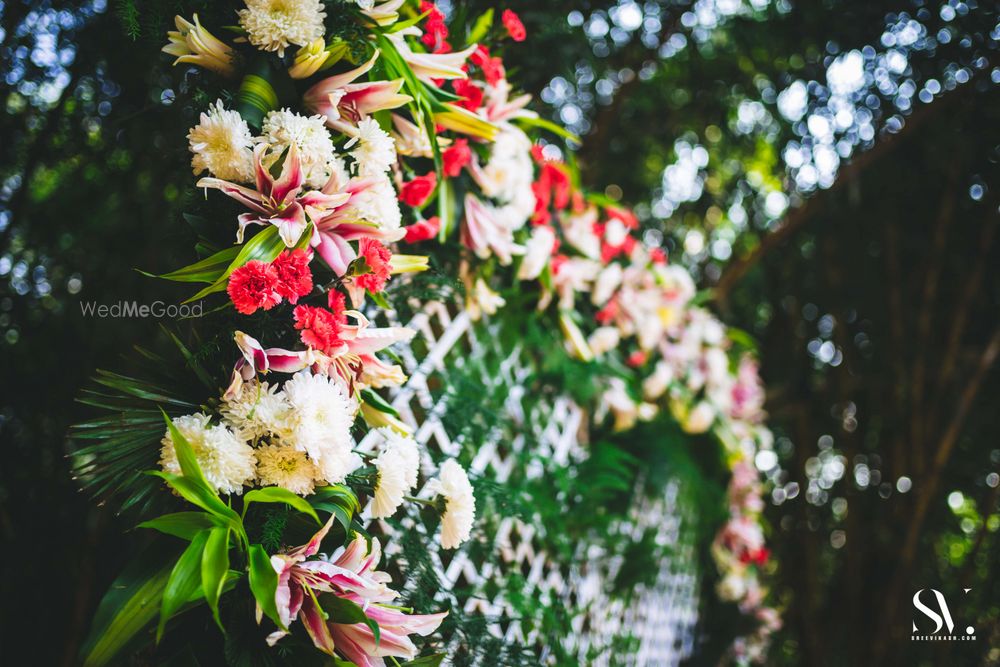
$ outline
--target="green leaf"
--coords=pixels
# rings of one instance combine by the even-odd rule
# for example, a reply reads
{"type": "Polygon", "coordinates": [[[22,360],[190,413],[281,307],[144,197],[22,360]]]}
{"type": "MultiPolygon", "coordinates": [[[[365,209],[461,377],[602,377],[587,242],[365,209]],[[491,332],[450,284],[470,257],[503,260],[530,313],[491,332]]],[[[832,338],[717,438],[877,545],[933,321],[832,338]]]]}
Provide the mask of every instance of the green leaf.
{"type": "Polygon", "coordinates": [[[270,503],[284,503],[299,511],[307,514],[313,518],[318,524],[323,525],[312,505],[303,498],[286,489],[279,487],[266,487],[249,491],[245,496],[243,514],[244,518],[251,503],[257,502],[270,503]]]}
{"type": "Polygon", "coordinates": [[[248,555],[249,583],[251,590],[262,610],[271,620],[283,630],[287,629],[282,623],[277,610],[275,597],[278,581],[278,576],[271,564],[270,559],[263,547],[259,544],[252,544],[249,549],[248,555]]]}
{"type": "Polygon", "coordinates": [[[385,310],[392,310],[391,306],[382,292],[373,292],[366,290],[368,296],[374,304],[385,310]]]}
{"type": "Polygon", "coordinates": [[[154,619],[159,609],[163,591],[171,573],[174,553],[161,544],[144,552],[129,565],[113,583],[102,599],[95,614],[90,633],[84,643],[81,653],[82,664],[86,667],[101,667],[111,662],[127,646],[137,639],[138,633],[154,619]]]}
{"type": "Polygon", "coordinates": [[[220,278],[240,252],[240,246],[234,245],[218,252],[200,261],[177,270],[156,276],[163,279],[179,282],[200,282],[213,283],[220,278]]]}
{"type": "Polygon", "coordinates": [[[354,513],[360,511],[360,504],[354,492],[347,486],[340,484],[335,484],[317,488],[313,495],[310,497],[310,501],[315,507],[315,503],[321,501],[332,501],[344,507],[354,513]]]}
{"type": "Polygon", "coordinates": [[[184,477],[200,484],[214,494],[204,476],[192,447],[176,427],[166,413],[160,409],[172,440],[178,462],[184,477]]]}
{"type": "Polygon", "coordinates": [[[388,33],[395,33],[410,27],[416,25],[430,14],[430,9],[412,18],[392,24],[386,31],[388,33]]]}
{"type": "Polygon", "coordinates": [[[348,625],[364,623],[372,630],[376,644],[380,642],[380,630],[377,622],[367,616],[359,605],[352,601],[332,594],[320,596],[319,602],[322,609],[327,613],[329,622],[348,625]]]}
{"type": "Polygon", "coordinates": [[[439,181],[438,202],[438,215],[440,224],[439,228],[438,239],[441,243],[446,240],[454,226],[453,204],[449,179],[443,178],[439,181]]]}
{"type": "Polygon", "coordinates": [[[361,391],[363,401],[379,411],[389,414],[397,418],[400,418],[399,412],[395,409],[377,393],[367,388],[361,391]]]}
{"type": "Polygon", "coordinates": [[[439,667],[447,654],[442,653],[426,656],[415,659],[402,664],[401,667],[439,667]]]}
{"type": "Polygon", "coordinates": [[[168,485],[189,502],[231,523],[233,528],[242,531],[242,522],[238,514],[222,501],[211,489],[185,477],[157,471],[150,471],[150,474],[164,479],[168,485]]]}
{"type": "Polygon", "coordinates": [[[492,26],[494,17],[494,11],[491,7],[479,17],[473,25],[468,34],[466,44],[469,45],[481,41],[488,33],[492,26]]]}
{"type": "Polygon", "coordinates": [[[582,141],[579,136],[567,130],[558,124],[546,119],[535,116],[520,116],[512,120],[516,123],[530,127],[535,127],[546,130],[578,145],[582,145],[582,141]]]}
{"type": "MultiPolygon", "coordinates": [[[[278,232],[278,228],[270,224],[245,243],[230,264],[214,282],[183,302],[186,303],[196,301],[210,294],[224,290],[229,276],[238,268],[253,260],[271,262],[285,249],[285,245],[278,232]]],[[[303,234],[304,237],[309,232],[308,228],[303,234]]]]}
{"type": "Polygon", "coordinates": [[[218,520],[208,513],[190,511],[167,514],[139,524],[138,528],[148,528],[189,541],[193,540],[196,535],[203,530],[211,529],[219,525],[218,520]]]}
{"type": "Polygon", "coordinates": [[[210,531],[205,544],[203,557],[201,563],[201,586],[216,623],[221,630],[225,631],[219,616],[218,604],[229,568],[229,527],[216,527],[210,531]]]}
{"type": "Polygon", "coordinates": [[[332,485],[319,488],[309,499],[310,504],[317,510],[329,512],[335,516],[346,532],[350,534],[353,515],[361,510],[356,496],[350,489],[342,485],[332,485]]]}
{"type": "Polygon", "coordinates": [[[161,603],[160,616],[156,637],[158,643],[162,637],[166,623],[197,592],[201,583],[201,563],[206,542],[210,532],[206,530],[198,533],[185,550],[174,566],[164,589],[161,603]]]}

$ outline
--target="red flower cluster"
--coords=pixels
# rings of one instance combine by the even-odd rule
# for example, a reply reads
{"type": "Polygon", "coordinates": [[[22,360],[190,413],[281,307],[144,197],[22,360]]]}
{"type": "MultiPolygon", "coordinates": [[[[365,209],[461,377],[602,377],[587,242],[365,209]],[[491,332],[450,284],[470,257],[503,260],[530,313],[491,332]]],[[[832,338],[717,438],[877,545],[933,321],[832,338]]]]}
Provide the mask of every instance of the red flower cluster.
{"type": "Polygon", "coordinates": [[[567,168],[561,163],[547,160],[542,162],[537,180],[531,185],[536,201],[535,211],[531,220],[532,224],[539,225],[548,224],[551,219],[550,207],[554,206],[559,211],[566,209],[571,200],[571,184],[567,168]]]}
{"type": "Polygon", "coordinates": [[[444,16],[434,3],[427,0],[422,0],[420,4],[420,13],[429,12],[426,18],[423,35],[421,41],[435,53],[444,53],[451,51],[451,46],[446,40],[449,34],[449,32],[444,20],[444,16]]]}
{"type": "MultiPolygon", "coordinates": [[[[630,256],[638,241],[630,235],[626,235],[622,241],[614,244],[607,241],[605,237],[607,222],[594,223],[594,232],[601,240],[601,262],[606,264],[619,255],[630,256]]],[[[610,215],[610,220],[616,220],[622,223],[629,230],[637,229],[639,225],[638,220],[632,212],[618,207],[608,206],[605,211],[610,215]]]]}
{"type": "Polygon", "coordinates": [[[374,293],[382,291],[390,276],[391,270],[390,262],[392,254],[388,248],[374,239],[364,238],[359,242],[359,255],[363,257],[370,272],[355,277],[355,285],[374,293]]]}
{"type": "Polygon", "coordinates": [[[313,281],[309,264],[312,252],[300,249],[295,250],[282,252],[272,263],[278,274],[278,282],[277,289],[278,293],[292,304],[296,304],[299,298],[307,295],[313,290],[313,281]]]}
{"type": "Polygon", "coordinates": [[[293,251],[285,251],[270,263],[253,260],[238,268],[230,276],[227,287],[227,293],[238,312],[249,316],[259,309],[269,310],[286,298],[293,304],[312,291],[313,283],[309,263],[312,254],[307,250],[298,249],[293,251]]]}
{"type": "Polygon", "coordinates": [[[604,307],[595,314],[596,321],[600,324],[605,325],[613,321],[618,315],[620,311],[620,307],[617,301],[617,297],[613,297],[604,307]]]}
{"type": "Polygon", "coordinates": [[[399,199],[406,204],[412,207],[419,207],[423,205],[432,194],[437,184],[437,179],[436,172],[432,171],[424,175],[416,177],[410,181],[403,184],[400,191],[399,199]]]}
{"type": "Polygon", "coordinates": [[[526,38],[526,31],[524,26],[518,15],[511,10],[507,9],[502,13],[501,20],[512,40],[516,42],[523,42],[526,38]]]}
{"type": "Polygon", "coordinates": [[[634,368],[641,367],[648,360],[648,353],[643,350],[634,350],[628,357],[626,361],[628,365],[634,368]]]}
{"type": "Polygon", "coordinates": [[[454,178],[458,176],[464,167],[470,163],[472,155],[468,143],[468,139],[457,139],[446,149],[442,153],[443,171],[444,175],[450,178],[454,178]]]}
{"type": "Polygon", "coordinates": [[[491,57],[488,49],[484,46],[480,45],[469,57],[469,61],[481,69],[486,80],[492,87],[496,85],[507,76],[501,57],[491,57]]]}
{"type": "Polygon", "coordinates": [[[440,229],[440,219],[436,216],[426,220],[422,220],[408,226],[405,229],[406,234],[404,240],[408,243],[414,243],[428,240],[434,238],[438,233],[440,229]]]}
{"type": "Polygon", "coordinates": [[[482,106],[484,97],[484,93],[482,89],[469,79],[457,79],[451,82],[455,94],[461,98],[455,104],[468,110],[474,112],[482,106]]]}
{"type": "Polygon", "coordinates": [[[765,565],[769,559],[770,555],[770,550],[765,547],[762,547],[753,551],[745,550],[740,554],[739,559],[742,564],[753,564],[759,566],[765,565]]]}
{"type": "Polygon", "coordinates": [[[562,266],[569,260],[568,256],[561,254],[555,254],[552,258],[550,263],[551,271],[554,276],[558,276],[562,266]]]}
{"type": "Polygon", "coordinates": [[[328,303],[329,309],[304,305],[297,306],[293,312],[295,320],[295,328],[301,331],[300,338],[305,345],[331,355],[343,342],[340,336],[343,327],[346,323],[345,306],[345,298],[343,294],[332,290],[328,296],[328,303]]]}
{"type": "Polygon", "coordinates": [[[630,256],[637,242],[635,238],[630,236],[626,236],[622,243],[615,245],[606,242],[602,242],[601,249],[601,262],[606,264],[619,255],[630,256]]]}

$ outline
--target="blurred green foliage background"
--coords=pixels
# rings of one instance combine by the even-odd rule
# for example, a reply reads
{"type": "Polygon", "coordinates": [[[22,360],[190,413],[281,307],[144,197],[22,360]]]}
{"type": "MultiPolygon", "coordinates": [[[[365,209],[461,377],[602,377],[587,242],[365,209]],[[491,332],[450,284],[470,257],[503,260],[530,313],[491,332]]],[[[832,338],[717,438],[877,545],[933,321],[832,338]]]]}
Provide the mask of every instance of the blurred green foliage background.
{"type": "MultiPolygon", "coordinates": [[[[537,108],[584,137],[573,153],[586,185],[637,207],[648,244],[661,244],[714,292],[714,309],[758,338],[779,460],[764,456],[757,464],[771,482],[770,538],[781,566],[772,590],[786,617],[769,658],[776,665],[994,664],[1000,660],[1000,513],[1000,416],[994,405],[1000,384],[995,362],[1000,349],[1000,252],[996,243],[1000,158],[1000,13],[994,2],[915,0],[631,0],[580,2],[510,0],[528,27],[529,41],[505,54],[510,77],[536,96],[537,108]],[[976,642],[910,642],[914,592],[923,587],[943,591],[960,632],[973,626],[976,642]]],[[[85,318],[80,302],[177,301],[183,293],[133,271],[174,269],[189,259],[190,234],[179,221],[192,190],[185,136],[196,111],[159,48],[174,12],[190,12],[191,2],[0,2],[0,101],[0,367],[3,377],[0,411],[0,536],[3,540],[0,621],[0,656],[32,651],[34,664],[71,664],[100,594],[121,564],[121,534],[130,528],[80,495],[68,469],[66,428],[85,413],[72,401],[95,367],[114,367],[131,344],[158,336],[153,320],[85,318]]],[[[493,1],[439,2],[447,12],[482,12],[493,1]]]]}

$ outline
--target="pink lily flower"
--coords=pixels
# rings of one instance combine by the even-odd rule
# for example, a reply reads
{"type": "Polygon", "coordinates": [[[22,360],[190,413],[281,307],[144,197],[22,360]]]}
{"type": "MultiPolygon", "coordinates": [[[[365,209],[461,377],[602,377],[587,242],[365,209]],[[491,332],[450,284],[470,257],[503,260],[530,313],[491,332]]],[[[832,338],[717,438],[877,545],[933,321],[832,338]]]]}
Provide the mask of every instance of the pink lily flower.
{"type": "Polygon", "coordinates": [[[462,228],[462,238],[465,245],[479,257],[484,259],[495,253],[503,266],[511,263],[513,255],[524,254],[525,248],[514,242],[513,231],[492,206],[484,203],[472,194],[467,194],[465,198],[465,216],[462,228]]]}
{"type": "Polygon", "coordinates": [[[301,351],[292,351],[280,348],[265,348],[254,338],[238,330],[234,337],[242,355],[235,365],[229,386],[224,395],[225,399],[238,396],[244,382],[250,382],[257,374],[273,371],[292,374],[311,366],[314,373],[322,373],[343,382],[351,396],[357,386],[385,386],[395,379],[405,382],[405,376],[398,366],[387,364],[376,357],[375,353],[393,344],[411,340],[416,332],[409,327],[372,327],[365,316],[356,311],[347,311],[346,314],[356,319],[358,324],[344,325],[340,333],[343,345],[330,355],[311,348],[301,351]]]}
{"type": "Polygon", "coordinates": [[[341,276],[345,274],[350,263],[357,258],[357,250],[349,243],[366,237],[375,239],[384,244],[395,242],[406,234],[403,228],[387,228],[362,220],[351,204],[352,200],[370,188],[379,187],[380,178],[353,178],[344,185],[340,184],[335,174],[317,195],[320,199],[340,195],[347,196],[336,206],[327,206],[322,212],[310,210],[310,218],[315,224],[311,245],[337,275],[341,276]]]}
{"type": "Polygon", "coordinates": [[[244,382],[249,382],[259,373],[266,373],[272,370],[285,373],[295,373],[315,363],[317,353],[311,349],[297,352],[279,348],[265,348],[254,338],[240,331],[236,331],[234,337],[242,356],[235,364],[230,383],[223,398],[233,398],[238,395],[244,382]]]}
{"type": "Polygon", "coordinates": [[[371,59],[360,67],[325,79],[312,86],[304,95],[304,104],[313,112],[325,116],[327,125],[332,128],[350,136],[357,135],[357,123],[376,111],[397,108],[413,100],[410,96],[399,93],[404,81],[403,79],[354,83],[357,78],[371,69],[379,55],[377,50],[371,59]]]}
{"type": "Polygon", "coordinates": [[[287,247],[292,247],[297,243],[308,223],[307,211],[313,213],[342,205],[349,199],[349,193],[313,191],[302,193],[305,176],[302,170],[297,150],[294,145],[288,150],[279,176],[274,178],[264,163],[267,144],[259,144],[254,151],[256,182],[256,190],[216,178],[203,178],[196,183],[200,187],[217,189],[250,208],[253,212],[240,214],[237,243],[242,243],[246,226],[252,224],[275,225],[287,247]]]}
{"type": "MultiPolygon", "coordinates": [[[[412,615],[386,605],[397,597],[398,593],[389,588],[390,576],[375,569],[381,558],[381,549],[377,538],[373,539],[370,551],[363,536],[359,535],[345,548],[341,548],[330,557],[307,560],[318,553],[321,542],[333,524],[332,518],[306,544],[286,553],[272,556],[271,563],[278,575],[278,584],[275,596],[280,619],[287,626],[296,616],[302,622],[316,647],[332,656],[335,650],[359,667],[383,667],[385,656],[412,659],[417,655],[417,648],[409,638],[410,634],[428,635],[436,629],[447,614],[412,615]],[[325,594],[339,597],[357,604],[369,619],[378,624],[380,636],[377,642],[373,631],[366,623],[346,624],[330,621],[320,605],[320,597],[325,594]]],[[[287,631],[277,630],[266,639],[272,647],[287,631]]]]}
{"type": "Polygon", "coordinates": [[[344,344],[344,348],[331,356],[316,352],[315,370],[342,381],[351,396],[357,386],[368,386],[364,379],[376,377],[382,379],[406,377],[398,366],[393,366],[387,369],[385,363],[375,357],[375,353],[396,343],[410,341],[416,333],[413,329],[406,327],[371,327],[368,319],[359,311],[349,310],[345,313],[356,320],[357,324],[343,326],[339,334],[344,344]]]}
{"type": "Polygon", "coordinates": [[[422,31],[415,26],[411,26],[386,35],[396,49],[399,55],[410,67],[417,78],[427,83],[434,85],[434,79],[464,79],[468,76],[463,67],[470,55],[476,51],[478,44],[473,44],[460,51],[444,53],[420,53],[412,51],[406,41],[406,36],[421,37],[422,31]]]}

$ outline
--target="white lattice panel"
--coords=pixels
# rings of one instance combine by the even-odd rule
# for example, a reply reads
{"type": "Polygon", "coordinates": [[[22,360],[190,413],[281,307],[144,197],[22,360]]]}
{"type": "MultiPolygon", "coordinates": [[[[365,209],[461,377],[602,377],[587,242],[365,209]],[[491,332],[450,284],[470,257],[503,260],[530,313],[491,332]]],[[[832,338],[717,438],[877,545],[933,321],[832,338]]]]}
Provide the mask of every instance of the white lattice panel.
{"type": "MultiPolygon", "coordinates": [[[[538,600],[547,604],[560,603],[584,611],[573,619],[574,636],[564,638],[564,646],[580,657],[580,664],[624,665],[623,657],[604,650],[615,637],[629,633],[638,640],[638,651],[627,664],[673,666],[691,654],[697,613],[697,572],[693,566],[693,546],[683,541],[684,508],[679,507],[677,483],[671,483],[660,500],[634,508],[631,520],[618,527],[622,535],[637,538],[652,525],[658,527],[658,539],[677,546],[674,558],[662,564],[654,586],[636,592],[628,605],[605,594],[605,585],[625,564],[604,554],[599,546],[582,544],[565,577],[559,562],[552,562],[535,538],[539,529],[514,518],[502,518],[491,540],[501,563],[474,563],[465,550],[430,554],[438,577],[450,591],[459,583],[475,592],[462,602],[466,612],[482,614],[494,620],[489,629],[495,636],[527,646],[537,645],[541,662],[551,662],[550,647],[543,646],[535,630],[525,633],[502,593],[491,599],[484,594],[484,583],[519,570],[538,600]],[[592,649],[598,656],[586,658],[592,649]]],[[[446,431],[441,419],[448,411],[447,400],[432,395],[429,379],[435,376],[447,378],[447,368],[460,368],[494,340],[480,341],[466,311],[453,315],[444,304],[430,302],[407,324],[417,332],[428,352],[419,359],[410,346],[398,350],[410,379],[392,397],[392,404],[406,423],[417,427],[415,437],[424,452],[423,474],[434,473],[431,451],[454,457],[462,447],[446,431]]],[[[534,448],[554,470],[584,457],[586,414],[571,401],[562,397],[546,408],[545,419],[527,419],[523,411],[524,381],[529,373],[519,349],[501,351],[504,357],[498,375],[482,377],[484,387],[503,387],[507,393],[505,411],[517,424],[543,424],[533,439],[534,448]]],[[[477,453],[470,467],[471,473],[503,483],[520,463],[513,455],[525,445],[523,433],[498,448],[499,433],[476,444],[477,453]]],[[[536,462],[523,473],[531,478],[546,474],[545,466],[536,462]]],[[[410,518],[403,521],[408,529],[423,530],[421,523],[410,518]]],[[[380,522],[380,530],[391,532],[390,525],[380,522]]]]}

